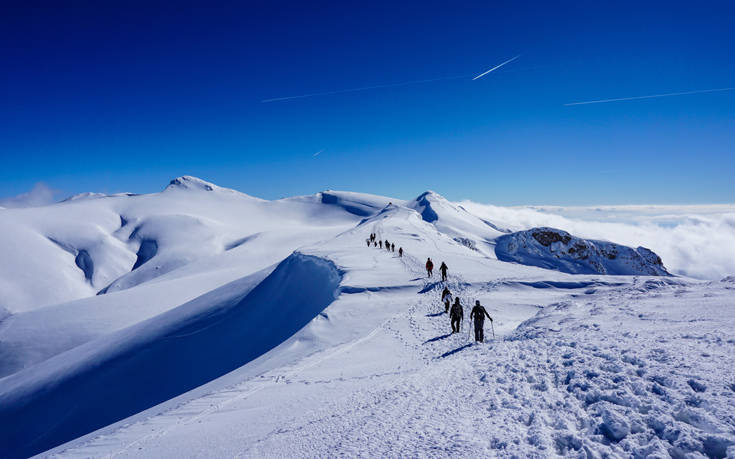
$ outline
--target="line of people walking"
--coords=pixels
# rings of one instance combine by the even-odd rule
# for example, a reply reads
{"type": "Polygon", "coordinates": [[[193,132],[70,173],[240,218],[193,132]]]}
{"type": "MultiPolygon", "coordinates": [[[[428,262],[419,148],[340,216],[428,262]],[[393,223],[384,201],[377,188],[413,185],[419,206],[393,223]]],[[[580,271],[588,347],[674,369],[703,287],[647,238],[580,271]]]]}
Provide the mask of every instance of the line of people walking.
{"type": "MultiPolygon", "coordinates": [[[[459,297],[454,297],[454,301],[452,304],[452,295],[446,284],[441,295],[441,300],[445,307],[445,313],[449,314],[452,334],[461,332],[461,324],[464,318],[464,310],[459,297]]],[[[475,342],[484,342],[484,322],[485,318],[489,319],[493,330],[493,338],[494,334],[493,319],[481,304],[479,300],[476,300],[469,317],[471,323],[474,322],[475,342]]],[[[385,248],[388,252],[395,252],[395,244],[387,240],[383,241],[378,239],[376,233],[371,233],[366,240],[367,247],[385,248]]],[[[443,260],[439,268],[441,275],[441,281],[446,282],[448,278],[448,267],[443,260]]],[[[428,257],[425,265],[428,277],[432,279],[434,265],[433,261],[428,257]]],[[[399,257],[403,257],[403,247],[398,248],[399,257]]]]}
{"type": "MultiPolygon", "coordinates": [[[[395,244],[390,242],[386,239],[385,241],[379,240],[378,241],[376,233],[371,233],[369,237],[366,240],[367,247],[374,246],[372,247],[383,248],[390,252],[395,252],[396,250],[395,244]]],[[[399,257],[403,257],[403,250],[401,246],[398,250],[399,257]]]]}

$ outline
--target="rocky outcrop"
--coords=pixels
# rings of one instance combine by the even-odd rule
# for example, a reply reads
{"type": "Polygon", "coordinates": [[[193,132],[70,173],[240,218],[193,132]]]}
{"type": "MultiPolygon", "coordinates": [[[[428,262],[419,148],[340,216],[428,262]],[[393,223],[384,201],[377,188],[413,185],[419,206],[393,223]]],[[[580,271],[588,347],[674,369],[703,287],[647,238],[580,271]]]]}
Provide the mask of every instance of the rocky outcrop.
{"type": "Polygon", "coordinates": [[[553,228],[542,227],[513,233],[499,237],[495,249],[498,259],[576,274],[646,275],[657,276],[670,276],[660,257],[652,251],[643,247],[633,248],[605,241],[583,239],[571,235],[565,231],[553,228]]]}

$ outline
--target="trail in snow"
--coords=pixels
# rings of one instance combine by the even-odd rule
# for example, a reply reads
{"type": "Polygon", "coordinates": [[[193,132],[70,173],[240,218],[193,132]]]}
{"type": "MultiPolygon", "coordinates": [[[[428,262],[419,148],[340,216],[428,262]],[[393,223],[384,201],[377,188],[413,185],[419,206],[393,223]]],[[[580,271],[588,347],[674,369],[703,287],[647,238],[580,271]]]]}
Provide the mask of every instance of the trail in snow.
{"type": "MultiPolygon", "coordinates": [[[[221,254],[198,260],[109,296],[115,300],[145,298],[144,289],[157,287],[158,300],[176,279],[185,284],[213,269],[227,268],[236,277],[257,250],[300,248],[299,253],[332,263],[342,278],[325,307],[313,303],[305,326],[266,353],[223,376],[136,415],[54,449],[44,455],[67,457],[295,457],[370,456],[483,457],[710,456],[735,456],[735,373],[735,342],[728,334],[735,325],[732,279],[707,284],[686,279],[568,274],[495,260],[494,242],[502,231],[431,192],[395,207],[382,198],[335,192],[277,202],[260,201],[188,179],[183,184],[197,187],[196,194],[176,188],[156,198],[144,198],[146,219],[155,220],[159,205],[198,200],[196,207],[212,211],[217,200],[226,199],[234,206],[194,220],[205,230],[198,238],[213,243],[221,254]],[[444,259],[450,268],[448,285],[466,308],[462,333],[450,334],[449,320],[439,299],[443,283],[425,277],[424,262],[430,255],[437,267],[444,259]],[[468,335],[470,307],[478,298],[494,318],[496,338],[483,344],[474,344],[468,335]],[[228,220],[240,208],[265,218],[277,212],[279,222],[242,231],[240,219],[228,220]],[[364,247],[368,231],[405,249],[404,258],[384,249],[364,247]],[[316,223],[307,239],[303,234],[304,222],[316,223]],[[211,238],[222,225],[227,226],[226,237],[211,238]],[[328,227],[320,227],[323,212],[331,214],[328,227]]],[[[94,373],[96,359],[85,358],[74,346],[55,344],[48,354],[55,356],[31,368],[40,374],[56,361],[77,365],[94,373]]],[[[247,314],[230,322],[231,340],[220,342],[222,353],[237,355],[248,347],[247,336],[238,335],[250,321],[247,314]]],[[[129,318],[115,321],[115,327],[84,338],[89,349],[121,347],[108,339],[112,330],[148,317],[132,310],[129,318]]],[[[322,282],[297,274],[274,284],[302,300],[311,295],[301,287],[322,282]]],[[[188,310],[171,302],[155,306],[175,313],[157,316],[166,327],[183,327],[177,317],[188,310]]],[[[251,305],[262,321],[283,319],[263,297],[251,305]]],[[[7,381],[43,383],[57,379],[59,372],[33,379],[23,370],[7,381]]],[[[183,241],[182,234],[164,225],[157,240],[183,241]]],[[[214,306],[208,293],[195,302],[204,315],[214,306]]],[[[155,343],[160,335],[130,331],[132,336],[155,343]]],[[[215,333],[196,350],[203,353],[223,335],[215,333]]],[[[107,226],[129,225],[114,212],[107,226]]],[[[15,324],[41,322],[30,315],[15,324]]],[[[40,318],[52,317],[46,308],[38,309],[40,318]]],[[[60,305],[59,315],[70,310],[68,305],[60,305]]],[[[140,353],[124,354],[133,362],[140,353]]],[[[151,381],[159,389],[167,380],[151,381]]],[[[93,298],[88,309],[102,304],[93,298]]],[[[154,362],[167,362],[168,353],[154,362]]],[[[99,318],[115,317],[105,311],[99,318]]],[[[187,357],[172,350],[170,356],[187,357]]]]}

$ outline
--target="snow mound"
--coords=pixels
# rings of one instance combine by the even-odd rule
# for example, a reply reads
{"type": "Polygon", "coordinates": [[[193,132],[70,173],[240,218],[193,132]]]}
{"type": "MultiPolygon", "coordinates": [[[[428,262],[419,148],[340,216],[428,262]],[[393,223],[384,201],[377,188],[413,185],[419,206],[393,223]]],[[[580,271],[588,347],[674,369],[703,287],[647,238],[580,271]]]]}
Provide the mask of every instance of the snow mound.
{"type": "Polygon", "coordinates": [[[187,190],[206,191],[210,192],[217,191],[222,191],[234,193],[238,193],[236,191],[231,189],[220,187],[214,184],[193,176],[182,176],[171,180],[169,184],[164,191],[173,190],[187,190]]]}
{"type": "Polygon", "coordinates": [[[232,371],[275,347],[299,330],[335,299],[342,275],[332,262],[313,256],[295,253],[283,261],[263,282],[258,275],[236,281],[151,319],[106,337],[85,344],[5,379],[0,390],[0,443],[5,457],[22,457],[35,454],[162,402],[232,371]]]}
{"type": "Polygon", "coordinates": [[[94,192],[86,192],[82,193],[76,194],[66,198],[59,202],[65,203],[85,200],[105,198],[111,197],[115,197],[136,196],[136,194],[127,192],[118,193],[110,194],[94,192]]]}
{"type": "Polygon", "coordinates": [[[327,190],[317,194],[321,203],[331,205],[337,206],[352,214],[362,217],[372,216],[378,212],[391,202],[388,198],[360,193],[327,190]]]}
{"type": "Polygon", "coordinates": [[[659,256],[650,250],[643,247],[633,248],[605,241],[583,239],[573,236],[562,230],[546,227],[539,227],[502,236],[496,240],[495,252],[499,260],[551,269],[573,274],[645,275],[658,276],[669,276],[659,256]]]}
{"type": "Polygon", "coordinates": [[[406,206],[418,212],[424,221],[432,224],[440,231],[451,237],[457,242],[494,259],[494,239],[507,232],[507,231],[488,221],[482,219],[470,213],[465,209],[450,202],[440,195],[432,191],[426,191],[412,201],[407,202],[406,206]]]}

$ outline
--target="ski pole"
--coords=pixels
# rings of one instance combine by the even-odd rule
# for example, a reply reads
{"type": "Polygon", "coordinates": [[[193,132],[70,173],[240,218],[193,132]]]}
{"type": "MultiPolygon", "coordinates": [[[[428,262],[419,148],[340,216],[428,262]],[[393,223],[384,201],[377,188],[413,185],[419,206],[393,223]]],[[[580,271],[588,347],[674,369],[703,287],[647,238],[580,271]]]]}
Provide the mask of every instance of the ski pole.
{"type": "Polygon", "coordinates": [[[493,340],[495,340],[495,336],[494,329],[493,321],[491,319],[491,327],[493,336],[493,340]]]}

